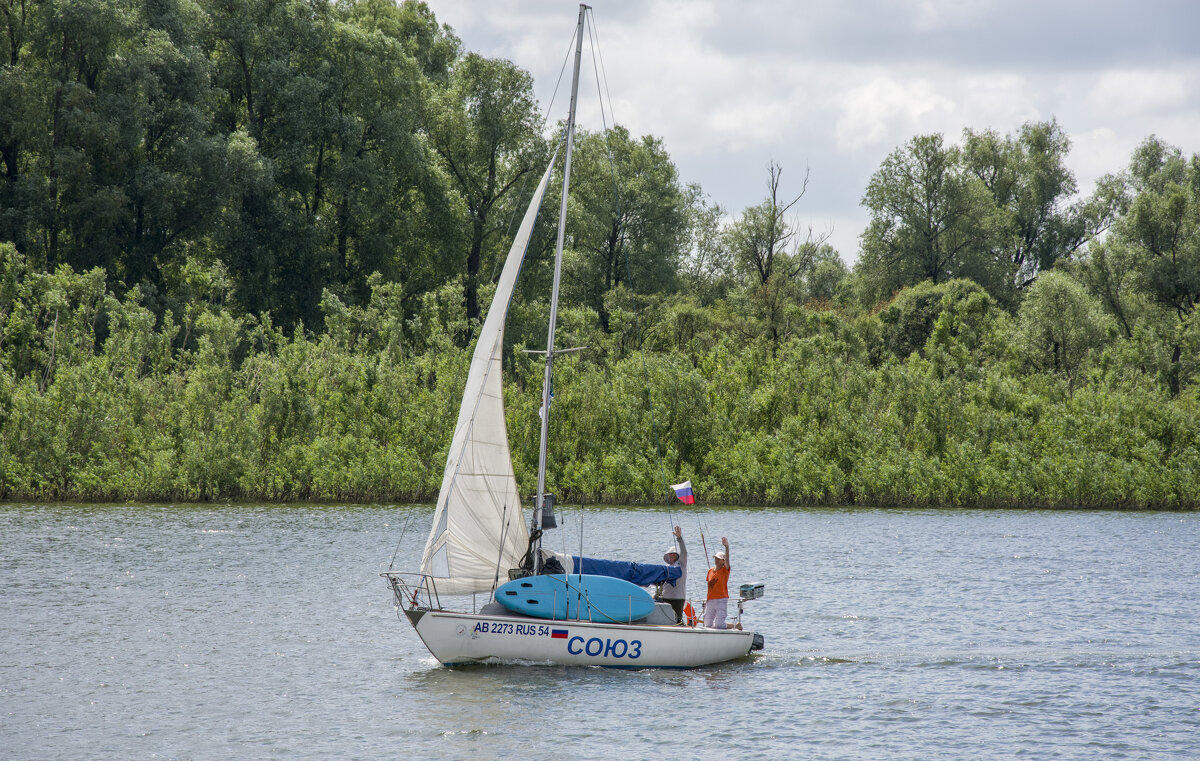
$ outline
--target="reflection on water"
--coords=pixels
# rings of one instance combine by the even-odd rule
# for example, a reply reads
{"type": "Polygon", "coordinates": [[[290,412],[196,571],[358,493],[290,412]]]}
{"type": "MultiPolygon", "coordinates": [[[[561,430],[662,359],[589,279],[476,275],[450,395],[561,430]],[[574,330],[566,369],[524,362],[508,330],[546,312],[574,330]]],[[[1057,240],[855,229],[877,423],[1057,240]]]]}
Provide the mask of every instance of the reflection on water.
{"type": "Polygon", "coordinates": [[[1190,514],[831,510],[710,510],[694,513],[609,508],[563,514],[563,534],[576,548],[582,519],[587,551],[644,561],[657,559],[674,523],[682,525],[693,550],[693,596],[701,595],[703,556],[693,525],[708,525],[707,537],[730,537],[734,583],[765,582],[766,598],[746,604],[746,623],[766,636],[766,650],[748,659],[689,671],[625,671],[546,665],[439,667],[392,605],[390,589],[378,575],[390,563],[401,526],[412,523],[394,562],[398,570],[415,568],[431,512],[427,507],[253,506],[50,506],[0,506],[5,547],[0,556],[0,736],[5,758],[371,758],[690,757],[715,751],[741,758],[909,759],[1025,756],[1085,759],[1200,757],[1200,599],[1192,588],[1200,570],[1200,516],[1190,514]]]}

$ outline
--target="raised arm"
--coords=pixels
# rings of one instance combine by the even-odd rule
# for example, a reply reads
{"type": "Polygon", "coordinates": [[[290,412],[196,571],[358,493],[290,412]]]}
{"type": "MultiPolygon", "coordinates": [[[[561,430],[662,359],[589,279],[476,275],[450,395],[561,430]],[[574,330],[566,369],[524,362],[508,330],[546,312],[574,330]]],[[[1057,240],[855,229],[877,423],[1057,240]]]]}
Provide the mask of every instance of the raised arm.
{"type": "Polygon", "coordinates": [[[731,566],[730,547],[727,538],[722,537],[721,541],[725,552],[725,563],[727,567],[731,570],[731,566]]]}

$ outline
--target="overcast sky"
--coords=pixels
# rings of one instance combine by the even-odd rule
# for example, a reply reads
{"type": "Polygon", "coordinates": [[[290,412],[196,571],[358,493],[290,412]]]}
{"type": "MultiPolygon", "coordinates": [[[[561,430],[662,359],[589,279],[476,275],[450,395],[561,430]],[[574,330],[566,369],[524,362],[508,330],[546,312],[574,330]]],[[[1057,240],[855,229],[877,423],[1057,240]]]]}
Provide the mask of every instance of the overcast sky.
{"type": "MultiPolygon", "coordinates": [[[[868,219],[860,201],[870,177],[886,156],[915,135],[937,132],[958,143],[963,127],[1014,134],[1024,122],[1057,119],[1073,141],[1068,163],[1085,195],[1100,175],[1124,169],[1135,146],[1152,133],[1192,154],[1200,152],[1200,0],[1078,0],[982,0],[666,1],[593,0],[595,29],[616,119],[634,134],[660,136],[685,182],[696,182],[733,217],[764,198],[768,161],[783,166],[783,193],[798,193],[807,167],[811,177],[795,221],[833,232],[830,241],[849,265],[857,259],[858,238],[868,219]]],[[[453,28],[466,50],[513,61],[531,74],[543,109],[548,105],[573,35],[578,3],[561,0],[426,0],[440,21],[453,28]]],[[[600,128],[595,82],[586,45],[579,121],[590,130],[600,128]]],[[[565,118],[565,96],[560,93],[551,118],[565,118]]]]}

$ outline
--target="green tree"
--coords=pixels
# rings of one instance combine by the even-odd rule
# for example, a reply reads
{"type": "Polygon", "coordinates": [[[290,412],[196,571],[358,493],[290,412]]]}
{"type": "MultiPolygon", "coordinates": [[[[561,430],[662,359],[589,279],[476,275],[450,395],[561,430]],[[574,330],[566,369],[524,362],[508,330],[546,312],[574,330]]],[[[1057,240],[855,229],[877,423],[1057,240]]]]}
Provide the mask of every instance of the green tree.
{"type": "Polygon", "coordinates": [[[1146,309],[1145,294],[1139,287],[1140,272],[1142,267],[1140,259],[1128,246],[1120,245],[1114,240],[1094,241],[1083,255],[1071,261],[1070,272],[1088,288],[1092,294],[1099,298],[1106,309],[1116,320],[1126,339],[1131,339],[1138,324],[1146,309]]]}
{"type": "Polygon", "coordinates": [[[883,300],[900,288],[928,279],[938,284],[954,277],[971,277],[992,292],[1010,280],[995,258],[998,220],[990,193],[981,181],[965,169],[960,148],[945,145],[941,134],[918,136],[888,156],[871,179],[862,201],[872,218],[861,239],[861,257],[857,267],[867,284],[867,295],[873,300],[883,300]]]}
{"type": "Polygon", "coordinates": [[[806,276],[806,297],[809,302],[830,303],[841,297],[842,286],[848,276],[848,270],[835,250],[830,245],[823,245],[818,250],[812,267],[806,276]]]}
{"type": "Polygon", "coordinates": [[[1133,155],[1128,174],[1132,198],[1128,213],[1114,226],[1111,243],[1118,257],[1140,265],[1136,283],[1154,303],[1174,313],[1177,319],[1177,328],[1169,339],[1171,353],[1167,381],[1172,395],[1178,395],[1187,379],[1184,369],[1185,348],[1196,344],[1196,308],[1200,300],[1200,155],[1185,159],[1180,150],[1151,136],[1140,145],[1133,155]]]}
{"type": "MultiPolygon", "coordinates": [[[[953,279],[940,284],[925,281],[904,289],[885,307],[875,316],[882,328],[880,334],[882,352],[876,355],[881,358],[883,352],[899,359],[904,359],[914,352],[922,350],[928,341],[940,316],[943,312],[980,295],[986,295],[986,291],[976,283],[968,279],[953,279]]],[[[995,301],[988,299],[985,305],[995,308],[995,301]]]]}
{"type": "Polygon", "coordinates": [[[768,164],[767,196],[762,202],[745,210],[742,214],[726,231],[725,246],[745,277],[764,286],[778,273],[784,280],[792,280],[811,269],[817,253],[829,234],[815,234],[810,227],[806,239],[799,240],[800,228],[789,216],[793,208],[806,193],[810,174],[806,171],[799,193],[789,200],[781,195],[783,167],[773,161],[768,164]]]}
{"type": "Polygon", "coordinates": [[[640,293],[657,293],[674,290],[688,235],[687,197],[676,170],[660,140],[649,135],[633,140],[626,129],[618,125],[603,133],[579,132],[573,161],[568,229],[572,256],[569,262],[572,289],[568,296],[596,310],[606,327],[608,318],[603,295],[623,283],[640,293]]]}
{"type": "Polygon", "coordinates": [[[26,60],[36,6],[24,0],[0,0],[0,14],[3,24],[0,28],[0,99],[4,106],[0,111],[0,221],[0,240],[13,241],[21,252],[29,252],[28,217],[32,209],[32,198],[36,196],[36,183],[30,172],[30,155],[37,138],[38,125],[44,122],[45,98],[38,91],[46,87],[45,79],[36,72],[33,65],[26,60]]]}
{"type": "MultiPolygon", "coordinates": [[[[219,204],[221,141],[210,138],[208,63],[185,10],[171,0],[147,4],[82,1],[77,3],[38,5],[29,17],[30,41],[17,67],[26,83],[45,89],[46,105],[19,112],[27,122],[24,141],[15,141],[16,160],[12,162],[17,189],[10,218],[25,229],[19,232],[10,224],[10,235],[31,255],[50,269],[62,261],[78,268],[105,267],[119,286],[143,282],[160,287],[162,266],[180,253],[181,242],[201,232],[219,204]]],[[[29,106],[30,100],[17,98],[16,103],[29,106]]]]}
{"type": "Polygon", "coordinates": [[[378,271],[390,280],[402,279],[414,286],[433,287],[433,275],[446,275],[437,263],[447,258],[456,243],[453,209],[442,176],[434,170],[435,161],[419,134],[425,130],[426,82],[415,58],[409,55],[401,41],[353,23],[338,22],[332,25],[324,65],[318,67],[323,87],[314,109],[322,119],[307,166],[311,176],[305,200],[306,220],[324,234],[323,244],[332,247],[330,282],[362,303],[369,298],[368,276],[378,271]]]}
{"type": "MultiPolygon", "coordinates": [[[[114,275],[127,286],[145,282],[160,290],[163,284],[163,269],[186,257],[186,242],[205,236],[220,209],[226,179],[221,165],[225,141],[212,133],[209,78],[210,66],[192,26],[175,0],[163,0],[146,6],[147,15],[124,54],[117,57],[103,81],[101,96],[115,130],[106,160],[96,162],[98,180],[111,187],[121,203],[114,229],[98,231],[97,236],[115,248],[106,258],[114,275]]],[[[103,248],[94,240],[92,250],[103,248]]]]}
{"type": "Polygon", "coordinates": [[[433,82],[443,85],[448,81],[451,67],[460,54],[461,42],[449,27],[439,23],[427,4],[418,0],[404,0],[398,4],[390,0],[358,0],[345,6],[346,19],[362,28],[379,32],[402,45],[407,55],[415,59],[424,76],[433,82]]]}
{"type": "Polygon", "coordinates": [[[1042,275],[1030,290],[1020,309],[1018,316],[1020,346],[1028,362],[1036,369],[1063,374],[1071,386],[1077,385],[1089,359],[1112,337],[1115,327],[1098,300],[1065,273],[1051,272],[1042,275]]]}
{"type": "Polygon", "coordinates": [[[689,293],[696,294],[706,301],[710,301],[724,294],[733,283],[735,274],[730,257],[725,255],[722,238],[722,220],[726,212],[719,204],[711,202],[699,185],[693,183],[686,186],[688,230],[687,252],[681,264],[680,273],[689,293]]]}
{"type": "Polygon", "coordinates": [[[449,86],[434,95],[431,143],[443,162],[453,185],[463,199],[467,211],[466,302],[468,319],[478,320],[481,312],[478,297],[484,254],[497,244],[509,221],[503,215],[494,213],[502,200],[519,187],[545,153],[545,146],[538,132],[539,119],[530,76],[510,62],[469,53],[452,67],[449,86]]]}
{"type": "Polygon", "coordinates": [[[132,4],[82,0],[78,3],[37,5],[29,43],[32,55],[22,60],[36,63],[39,75],[33,86],[43,89],[48,101],[44,120],[38,126],[39,142],[31,147],[39,180],[36,198],[32,198],[28,222],[32,229],[27,238],[35,244],[26,248],[35,261],[51,270],[64,262],[78,268],[111,265],[117,248],[111,231],[121,223],[125,199],[121,188],[112,184],[104,171],[114,149],[118,113],[105,107],[106,78],[125,43],[134,36],[139,20],[132,4]]]}
{"type": "Polygon", "coordinates": [[[449,269],[443,262],[456,245],[453,202],[448,198],[446,183],[422,135],[429,128],[430,77],[444,79],[447,62],[457,50],[457,40],[434,21],[426,8],[412,3],[390,8],[371,3],[336,7],[297,0],[220,0],[211,11],[214,81],[220,93],[216,122],[226,128],[231,177],[214,248],[236,280],[239,301],[255,314],[270,310],[282,326],[318,322],[321,294],[327,285],[357,303],[370,297],[365,278],[377,270],[393,281],[403,275],[414,291],[429,287],[449,269]]]}
{"type": "Polygon", "coordinates": [[[1131,167],[1136,195],[1117,236],[1146,257],[1146,268],[1143,274],[1144,287],[1160,304],[1174,310],[1182,321],[1188,319],[1195,311],[1200,298],[1200,154],[1185,160],[1178,148],[1170,147],[1151,137],[1138,148],[1131,167]]]}
{"type": "Polygon", "coordinates": [[[1028,288],[1040,273],[1074,252],[1105,229],[1111,221],[1112,208],[1102,203],[1104,194],[1066,206],[1066,202],[1076,191],[1075,178],[1064,163],[1070,148],[1069,138],[1056,121],[1023,124],[1018,134],[1002,137],[994,130],[964,130],[963,160],[970,173],[981,181],[990,193],[1001,216],[1002,234],[996,238],[998,260],[1005,260],[1013,273],[1012,288],[1019,290],[1028,288]]]}

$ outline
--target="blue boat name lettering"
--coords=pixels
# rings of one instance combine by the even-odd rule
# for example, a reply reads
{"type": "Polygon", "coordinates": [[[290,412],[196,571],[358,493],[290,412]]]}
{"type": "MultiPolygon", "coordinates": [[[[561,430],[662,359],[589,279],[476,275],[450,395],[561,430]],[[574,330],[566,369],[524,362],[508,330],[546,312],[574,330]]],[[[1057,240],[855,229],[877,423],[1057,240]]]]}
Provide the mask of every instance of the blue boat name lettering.
{"type": "Polygon", "coordinates": [[[640,640],[610,639],[590,638],[585,640],[582,636],[574,636],[568,639],[567,647],[568,653],[574,655],[585,654],[589,656],[598,656],[635,659],[640,657],[642,644],[640,640]]]}

